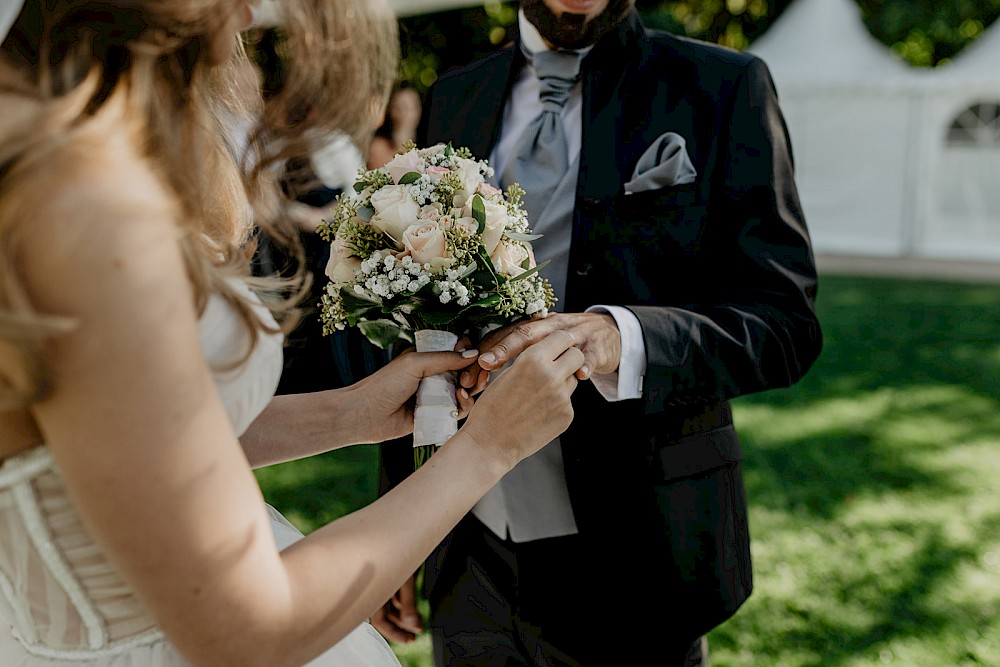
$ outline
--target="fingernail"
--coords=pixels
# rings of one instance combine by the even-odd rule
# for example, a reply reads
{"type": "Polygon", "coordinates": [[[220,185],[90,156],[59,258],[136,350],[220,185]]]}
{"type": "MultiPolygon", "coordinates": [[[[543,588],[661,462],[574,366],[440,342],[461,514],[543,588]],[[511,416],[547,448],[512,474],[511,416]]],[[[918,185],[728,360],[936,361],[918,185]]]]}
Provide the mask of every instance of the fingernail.
{"type": "Polygon", "coordinates": [[[487,352],[480,357],[481,361],[488,364],[493,364],[496,362],[496,358],[495,354],[491,352],[487,352]]]}
{"type": "Polygon", "coordinates": [[[416,625],[418,621],[417,617],[413,616],[407,616],[402,620],[406,623],[410,625],[416,625]]]}
{"type": "Polygon", "coordinates": [[[471,378],[470,374],[467,372],[463,372],[460,377],[459,383],[464,386],[470,382],[471,378]]]}
{"type": "Polygon", "coordinates": [[[580,369],[581,373],[586,377],[589,377],[590,373],[590,369],[587,365],[583,365],[580,369]]]}
{"type": "Polygon", "coordinates": [[[470,350],[465,350],[461,352],[462,358],[472,358],[478,356],[479,353],[477,349],[468,349],[470,350]]]}
{"type": "Polygon", "coordinates": [[[462,398],[464,399],[468,399],[469,395],[466,389],[465,388],[461,388],[459,392],[462,398]]]}

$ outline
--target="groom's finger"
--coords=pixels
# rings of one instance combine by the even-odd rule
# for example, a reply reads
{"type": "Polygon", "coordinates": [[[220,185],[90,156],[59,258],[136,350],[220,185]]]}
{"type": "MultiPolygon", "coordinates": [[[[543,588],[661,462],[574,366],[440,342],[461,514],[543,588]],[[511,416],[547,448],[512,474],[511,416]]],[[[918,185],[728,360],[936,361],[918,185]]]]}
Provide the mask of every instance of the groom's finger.
{"type": "MultiPolygon", "coordinates": [[[[577,341],[575,336],[569,331],[565,329],[558,329],[549,333],[532,344],[526,354],[539,356],[543,359],[549,361],[561,360],[558,367],[573,363],[571,360],[580,359],[582,365],[582,352],[575,348],[577,341]],[[566,356],[566,352],[574,348],[579,355],[575,354],[566,356]]],[[[570,373],[579,368],[578,364],[570,373]]]]}

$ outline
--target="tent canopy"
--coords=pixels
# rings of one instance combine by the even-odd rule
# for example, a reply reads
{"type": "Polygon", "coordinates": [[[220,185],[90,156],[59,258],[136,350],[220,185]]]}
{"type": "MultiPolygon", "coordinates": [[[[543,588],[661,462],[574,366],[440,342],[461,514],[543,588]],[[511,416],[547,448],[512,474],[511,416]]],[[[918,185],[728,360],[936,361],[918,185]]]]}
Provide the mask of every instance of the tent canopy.
{"type": "Polygon", "coordinates": [[[885,81],[910,77],[910,67],[870,34],[861,20],[860,9],[853,0],[799,0],[786,9],[768,30],[747,49],[765,60],[777,80],[783,83],[805,82],[810,83],[854,81],[861,79],[885,81]]]}

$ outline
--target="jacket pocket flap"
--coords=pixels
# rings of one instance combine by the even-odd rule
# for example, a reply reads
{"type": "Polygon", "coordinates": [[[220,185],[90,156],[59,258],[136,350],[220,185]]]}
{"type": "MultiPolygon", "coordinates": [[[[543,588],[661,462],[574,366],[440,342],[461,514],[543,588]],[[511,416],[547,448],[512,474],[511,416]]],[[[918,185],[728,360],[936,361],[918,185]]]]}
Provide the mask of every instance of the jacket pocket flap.
{"type": "Polygon", "coordinates": [[[682,478],[695,476],[743,460],[743,453],[735,429],[731,424],[711,431],[686,437],[659,448],[654,454],[659,460],[658,481],[667,482],[682,478]]]}

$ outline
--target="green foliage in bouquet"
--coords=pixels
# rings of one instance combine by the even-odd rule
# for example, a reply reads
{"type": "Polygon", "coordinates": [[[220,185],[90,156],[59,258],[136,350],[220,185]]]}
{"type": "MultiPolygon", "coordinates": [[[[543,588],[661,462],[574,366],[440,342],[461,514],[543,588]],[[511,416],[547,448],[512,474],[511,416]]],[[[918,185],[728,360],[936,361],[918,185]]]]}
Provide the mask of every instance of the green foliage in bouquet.
{"type": "Polygon", "coordinates": [[[523,191],[515,184],[502,191],[487,183],[493,172],[485,161],[474,159],[468,149],[442,144],[419,150],[411,143],[383,168],[360,171],[352,193],[341,195],[335,203],[332,218],[319,228],[320,235],[331,244],[331,258],[326,271],[330,281],[322,298],[321,316],[325,333],[356,325],[371,342],[384,348],[398,341],[413,342],[413,333],[421,329],[447,330],[460,335],[547,311],[555,302],[550,284],[539,274],[530,243],[540,237],[531,233],[521,202],[523,191]]]}

